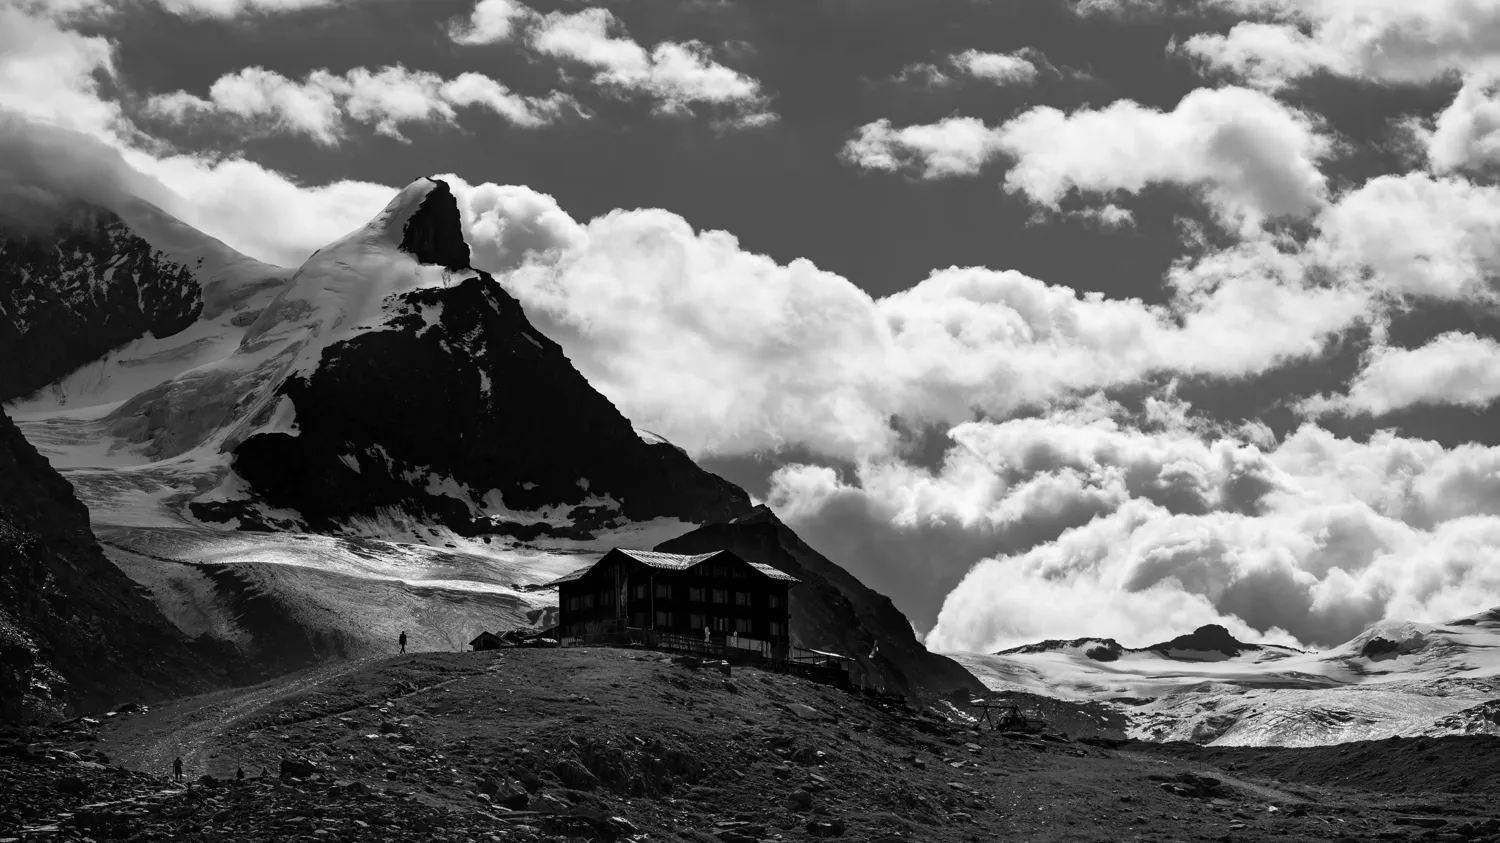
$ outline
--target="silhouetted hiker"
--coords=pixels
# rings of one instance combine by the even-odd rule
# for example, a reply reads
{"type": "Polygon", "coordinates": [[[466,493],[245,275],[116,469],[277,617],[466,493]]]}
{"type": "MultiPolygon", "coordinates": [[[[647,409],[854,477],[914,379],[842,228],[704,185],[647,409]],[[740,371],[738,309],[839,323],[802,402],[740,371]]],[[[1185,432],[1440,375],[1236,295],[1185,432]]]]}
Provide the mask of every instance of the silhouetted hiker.
{"type": "Polygon", "coordinates": [[[183,766],[181,757],[175,757],[173,763],[174,780],[181,781],[183,778],[183,766]]]}
{"type": "Polygon", "coordinates": [[[237,781],[242,781],[245,779],[245,775],[244,771],[242,767],[237,767],[236,776],[237,781]]]}
{"type": "Polygon", "coordinates": [[[398,639],[401,653],[404,654],[407,641],[407,636],[405,631],[402,631],[398,639]]]}

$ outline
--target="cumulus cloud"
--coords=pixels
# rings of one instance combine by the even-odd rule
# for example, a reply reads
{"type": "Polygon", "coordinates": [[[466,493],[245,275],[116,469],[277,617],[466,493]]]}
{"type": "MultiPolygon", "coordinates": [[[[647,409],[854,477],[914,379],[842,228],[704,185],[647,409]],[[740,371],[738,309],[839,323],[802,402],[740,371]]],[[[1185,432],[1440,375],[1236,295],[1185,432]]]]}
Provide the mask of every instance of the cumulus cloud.
{"type": "Polygon", "coordinates": [[[1023,50],[1008,54],[987,52],[972,49],[953,55],[950,59],[951,63],[972,77],[1000,84],[1029,84],[1035,81],[1039,73],[1038,65],[1033,60],[1032,51],[1023,50]]]}
{"type": "Polygon", "coordinates": [[[937,123],[896,128],[884,118],[860,127],[853,138],[847,141],[840,154],[843,160],[858,167],[890,172],[915,171],[921,178],[930,179],[975,175],[1000,152],[1002,146],[996,132],[974,117],[949,117],[937,123]]]}
{"type": "Polygon", "coordinates": [[[954,84],[956,76],[977,79],[1003,86],[1012,85],[1021,86],[1033,84],[1045,69],[1056,72],[1038,51],[1027,48],[1008,53],[986,52],[972,49],[949,55],[941,66],[931,63],[915,63],[907,66],[892,80],[898,84],[911,84],[930,87],[940,87],[954,84]]]}
{"type": "Polygon", "coordinates": [[[449,29],[450,38],[457,43],[465,45],[476,45],[489,44],[508,40],[517,34],[520,24],[533,19],[538,15],[528,7],[514,0],[479,0],[466,19],[454,22],[449,29]]]}
{"type": "Polygon", "coordinates": [[[250,14],[267,14],[293,12],[335,5],[346,0],[154,0],[163,8],[178,15],[220,18],[230,18],[250,14]]]}
{"type": "Polygon", "coordinates": [[[1432,82],[1458,72],[1500,72],[1500,5],[1472,0],[1313,0],[1299,3],[1288,0],[1212,0],[1203,4],[1257,18],[1237,24],[1226,33],[1200,33],[1183,42],[1179,49],[1210,67],[1231,71],[1258,85],[1273,88],[1316,72],[1387,82],[1418,84],[1432,82]]]}
{"type": "Polygon", "coordinates": [[[1452,177],[1435,177],[1422,173],[1375,177],[1328,207],[1318,220],[1320,238],[1309,250],[1331,265],[1369,272],[1368,283],[1385,292],[1400,296],[1424,296],[1444,299],[1491,298],[1490,278],[1500,271],[1500,189],[1452,177]]]}
{"type": "Polygon", "coordinates": [[[1483,408],[1500,396],[1500,341],[1467,333],[1451,332],[1441,335],[1426,345],[1413,349],[1382,347],[1375,349],[1344,395],[1333,398],[1324,397],[1308,402],[1309,409],[1378,415],[1421,404],[1444,404],[1483,408]]]}
{"type": "Polygon", "coordinates": [[[557,91],[545,98],[518,95],[494,79],[471,71],[449,80],[431,72],[413,71],[397,64],[374,71],[359,67],[340,75],[316,69],[299,82],[260,67],[246,68],[215,80],[205,99],[183,91],[151,97],[146,106],[149,113],[179,120],[202,114],[218,114],[258,122],[273,130],[306,135],[325,145],[336,145],[342,141],[346,119],[370,125],[380,134],[403,141],[402,124],[451,123],[456,120],[456,107],[482,106],[520,127],[538,127],[558,119],[566,106],[576,105],[570,97],[557,91]]]}
{"type": "Polygon", "coordinates": [[[1172,112],[1161,112],[1124,99],[1101,109],[1082,109],[1068,113],[1049,107],[1032,108],[994,129],[971,117],[952,117],[935,124],[894,128],[886,119],[862,126],[841,152],[844,160],[867,169],[915,171],[925,179],[974,174],[990,161],[1003,156],[1013,162],[1004,185],[1042,206],[1056,210],[1071,192],[1101,196],[1138,192],[1152,184],[1171,184],[1199,190],[1224,221],[1250,231],[1272,216],[1310,216],[1326,203],[1326,179],[1317,166],[1332,148],[1311,117],[1252,89],[1228,87],[1196,90],[1184,97],[1172,112]]]}
{"type": "Polygon", "coordinates": [[[1435,128],[1426,137],[1430,166],[1435,172],[1444,173],[1487,164],[1500,163],[1500,99],[1493,79],[1472,76],[1467,79],[1450,106],[1437,116],[1435,128]]]}
{"type": "Polygon", "coordinates": [[[725,122],[741,126],[763,125],[776,119],[758,80],[716,62],[709,47],[698,41],[660,43],[649,51],[624,33],[622,23],[606,8],[590,8],[574,13],[552,12],[541,19],[531,36],[531,47],[544,54],[578,62],[595,69],[594,84],[622,94],[640,94],[650,97],[662,112],[683,113],[695,105],[716,106],[730,115],[725,122]]]}

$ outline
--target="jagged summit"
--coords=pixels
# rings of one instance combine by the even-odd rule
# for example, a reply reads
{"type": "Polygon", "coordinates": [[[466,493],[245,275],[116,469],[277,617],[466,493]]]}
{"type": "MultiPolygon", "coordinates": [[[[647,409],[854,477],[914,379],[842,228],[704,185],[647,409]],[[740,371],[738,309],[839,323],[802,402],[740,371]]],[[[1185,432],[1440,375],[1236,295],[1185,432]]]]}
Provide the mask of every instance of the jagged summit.
{"type": "Polygon", "coordinates": [[[455,198],[446,182],[431,177],[421,180],[432,184],[417,209],[407,220],[402,230],[400,250],[413,255],[420,263],[438,265],[456,271],[470,269],[470,249],[463,236],[462,218],[455,198]]]}

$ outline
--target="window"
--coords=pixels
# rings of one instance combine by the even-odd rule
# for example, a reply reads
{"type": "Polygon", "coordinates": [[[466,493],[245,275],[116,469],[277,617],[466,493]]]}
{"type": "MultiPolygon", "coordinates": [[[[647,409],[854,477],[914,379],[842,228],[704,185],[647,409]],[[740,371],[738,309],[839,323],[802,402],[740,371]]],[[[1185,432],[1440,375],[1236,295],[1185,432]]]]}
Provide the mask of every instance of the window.
{"type": "Polygon", "coordinates": [[[657,611],[654,613],[655,623],[655,627],[671,627],[670,613],[665,611],[657,611]]]}
{"type": "Polygon", "coordinates": [[[736,632],[743,634],[749,634],[752,630],[752,621],[747,618],[736,618],[734,621],[734,628],[736,632]]]}
{"type": "Polygon", "coordinates": [[[580,598],[576,596],[572,596],[566,599],[566,608],[571,611],[578,610],[581,606],[580,598]]]}
{"type": "Polygon", "coordinates": [[[738,591],[734,593],[734,603],[738,606],[748,606],[752,605],[752,597],[751,593],[738,591]]]}
{"type": "Polygon", "coordinates": [[[648,597],[648,586],[644,584],[633,586],[633,599],[644,599],[648,597]]]}
{"type": "Polygon", "coordinates": [[[701,587],[690,587],[689,592],[689,598],[690,602],[703,602],[705,599],[705,589],[701,587]]]}
{"type": "Polygon", "coordinates": [[[672,595],[672,588],[670,584],[655,584],[654,591],[654,596],[657,598],[670,599],[672,595]]]}
{"type": "Polygon", "coordinates": [[[716,604],[728,604],[728,592],[724,589],[712,589],[712,602],[716,604]]]}
{"type": "Polygon", "coordinates": [[[785,625],[780,622],[773,621],[769,623],[769,633],[771,637],[775,638],[783,636],[785,632],[785,625]]]}
{"type": "Polygon", "coordinates": [[[782,608],[782,596],[774,594],[768,596],[768,607],[774,609],[782,608]]]}
{"type": "Polygon", "coordinates": [[[701,614],[689,614],[689,628],[693,630],[698,630],[704,628],[706,625],[705,616],[701,614]]]}
{"type": "Polygon", "coordinates": [[[595,605],[595,595],[592,593],[582,595],[583,608],[593,608],[595,605]]]}
{"type": "Polygon", "coordinates": [[[712,619],[712,630],[720,632],[727,632],[729,628],[729,619],[724,617],[716,617],[712,619]]]}

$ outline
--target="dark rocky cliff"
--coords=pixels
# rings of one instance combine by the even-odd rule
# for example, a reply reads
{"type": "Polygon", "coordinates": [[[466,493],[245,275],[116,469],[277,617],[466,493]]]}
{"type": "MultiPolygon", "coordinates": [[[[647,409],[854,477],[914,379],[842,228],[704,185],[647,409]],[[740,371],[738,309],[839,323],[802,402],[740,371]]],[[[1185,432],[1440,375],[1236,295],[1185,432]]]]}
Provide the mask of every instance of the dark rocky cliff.
{"type": "MultiPolygon", "coordinates": [[[[383,327],[328,347],[312,375],[288,380],[278,390],[294,403],[297,435],[270,431],[250,436],[234,449],[233,466],[267,504],[297,510],[314,530],[389,507],[439,521],[463,535],[505,533],[528,539],[544,534],[566,536],[621,520],[642,521],[665,516],[699,523],[731,518],[751,510],[746,492],[702,469],[674,445],[644,441],[628,420],[573,367],[560,346],[532,328],[520,304],[485,272],[464,268],[447,287],[421,289],[387,299],[383,327]],[[559,506],[566,516],[552,525],[492,519],[496,508],[483,499],[498,489],[506,509],[519,512],[559,506]]],[[[430,193],[407,224],[402,249],[427,262],[448,266],[468,259],[455,201],[444,185],[430,193]]],[[[194,504],[194,513],[208,519],[240,518],[241,526],[256,526],[253,506],[194,504]]]]}
{"type": "Polygon", "coordinates": [[[70,484],[29,444],[8,417],[0,411],[0,722],[47,720],[72,712],[98,711],[123,701],[148,701],[218,685],[224,679],[162,615],[137,586],[105,558],[90,529],[88,512],[76,497],[70,484]]]}
{"type": "Polygon", "coordinates": [[[657,546],[658,551],[691,554],[727,548],[748,561],[769,564],[803,581],[790,590],[791,626],[794,645],[839,653],[856,658],[869,683],[923,703],[958,692],[984,693],[984,685],[957,662],[927,650],[917,639],[909,621],[888,598],[867,587],[855,577],[810,547],[763,505],[745,516],[726,523],[710,524],[657,546]],[[873,660],[867,657],[879,644],[873,660]]]}
{"type": "Polygon", "coordinates": [[[201,311],[200,287],[190,268],[169,261],[110,211],[79,205],[48,235],[0,228],[0,362],[0,402],[30,394],[112,350],[145,335],[167,337],[191,325],[201,311]]]}

